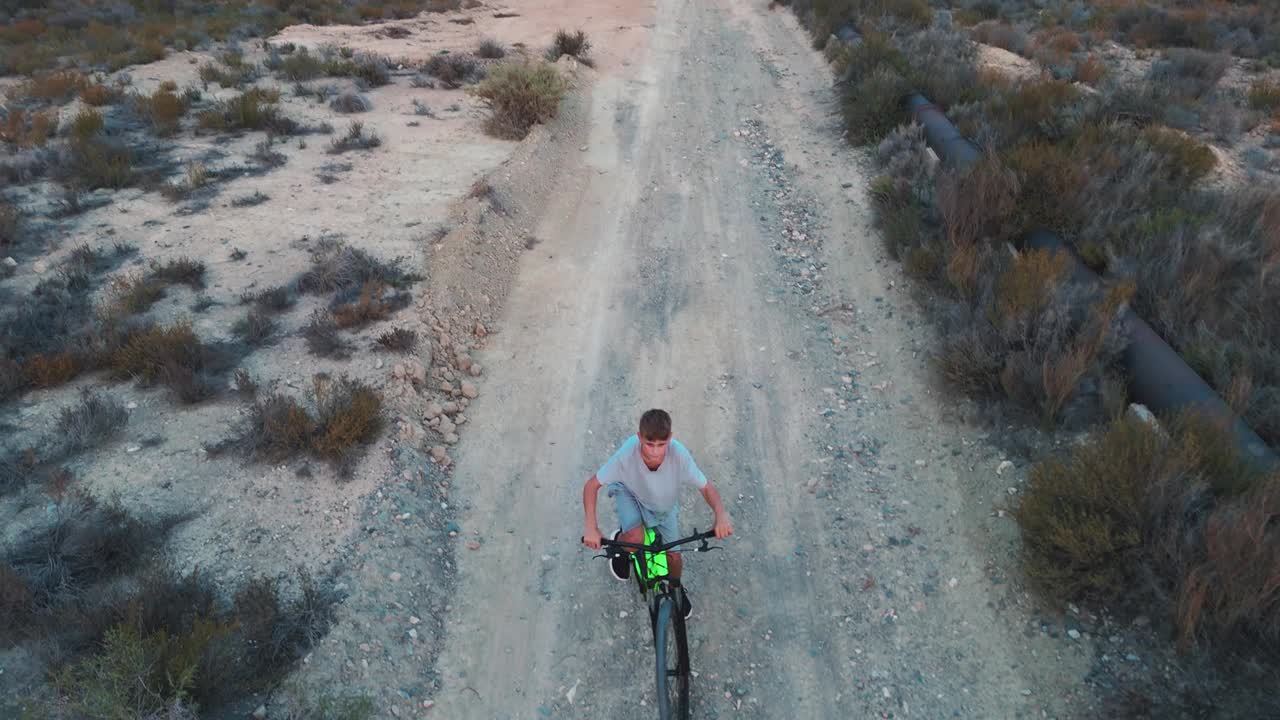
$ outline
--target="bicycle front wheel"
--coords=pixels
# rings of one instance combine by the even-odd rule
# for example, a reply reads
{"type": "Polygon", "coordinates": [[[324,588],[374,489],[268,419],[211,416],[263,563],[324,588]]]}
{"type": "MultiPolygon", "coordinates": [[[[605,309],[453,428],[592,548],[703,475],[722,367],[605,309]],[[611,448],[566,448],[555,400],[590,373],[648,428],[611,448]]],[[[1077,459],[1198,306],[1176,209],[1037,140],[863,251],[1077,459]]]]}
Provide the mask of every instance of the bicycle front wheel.
{"type": "Polygon", "coordinates": [[[687,720],[689,716],[689,659],[685,623],[674,597],[666,596],[660,599],[654,631],[656,656],[656,694],[660,720],[687,720]]]}

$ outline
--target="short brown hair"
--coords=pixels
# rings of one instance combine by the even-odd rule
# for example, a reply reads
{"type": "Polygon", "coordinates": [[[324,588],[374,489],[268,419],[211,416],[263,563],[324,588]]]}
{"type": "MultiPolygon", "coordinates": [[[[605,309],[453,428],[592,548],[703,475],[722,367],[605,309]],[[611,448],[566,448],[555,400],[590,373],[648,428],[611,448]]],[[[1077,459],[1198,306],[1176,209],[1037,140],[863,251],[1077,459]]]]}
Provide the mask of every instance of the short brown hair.
{"type": "Polygon", "coordinates": [[[639,433],[645,440],[665,440],[670,438],[672,425],[670,416],[666,411],[659,409],[650,409],[642,415],[639,425],[639,433]]]}

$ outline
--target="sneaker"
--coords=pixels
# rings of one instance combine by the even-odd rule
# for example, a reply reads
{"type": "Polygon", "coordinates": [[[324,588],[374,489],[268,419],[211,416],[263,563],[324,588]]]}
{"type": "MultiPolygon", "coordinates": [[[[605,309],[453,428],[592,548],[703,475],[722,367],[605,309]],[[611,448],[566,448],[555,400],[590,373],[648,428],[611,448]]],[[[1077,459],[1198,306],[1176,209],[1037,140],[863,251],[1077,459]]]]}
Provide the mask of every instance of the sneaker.
{"type": "MultiPolygon", "coordinates": [[[[613,577],[620,581],[628,581],[631,573],[632,558],[631,554],[624,551],[619,550],[617,555],[611,558],[609,562],[610,572],[613,577]]],[[[621,532],[618,528],[609,539],[616,541],[621,532]]]]}

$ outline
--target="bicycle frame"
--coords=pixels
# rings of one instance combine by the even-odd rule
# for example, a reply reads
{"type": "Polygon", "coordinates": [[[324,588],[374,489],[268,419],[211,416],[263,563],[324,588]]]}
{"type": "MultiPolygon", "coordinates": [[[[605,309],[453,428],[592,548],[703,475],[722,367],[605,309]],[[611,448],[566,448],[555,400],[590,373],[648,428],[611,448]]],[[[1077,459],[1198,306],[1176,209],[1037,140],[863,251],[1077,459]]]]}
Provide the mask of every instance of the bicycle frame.
{"type": "Polygon", "coordinates": [[[660,720],[687,720],[689,707],[689,660],[684,615],[680,612],[683,589],[678,593],[668,571],[666,552],[681,545],[700,540],[701,544],[692,551],[701,552],[723,548],[708,545],[707,540],[716,536],[713,531],[698,533],[695,528],[693,536],[667,543],[662,542],[661,534],[651,528],[645,528],[645,543],[639,544],[610,540],[601,540],[606,554],[595,556],[611,558],[626,550],[631,550],[634,573],[639,591],[647,602],[656,659],[656,679],[660,720]],[[675,669],[669,665],[668,640],[675,643],[675,669]],[[669,693],[674,691],[676,695],[675,706],[669,693]]]}

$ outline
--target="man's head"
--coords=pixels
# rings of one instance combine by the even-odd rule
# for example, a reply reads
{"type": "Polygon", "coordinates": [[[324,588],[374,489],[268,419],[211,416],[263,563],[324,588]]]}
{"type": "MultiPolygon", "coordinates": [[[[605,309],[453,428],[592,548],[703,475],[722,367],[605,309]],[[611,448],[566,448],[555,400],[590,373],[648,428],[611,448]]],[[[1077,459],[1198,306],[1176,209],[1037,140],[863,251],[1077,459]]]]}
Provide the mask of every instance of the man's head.
{"type": "Polygon", "coordinates": [[[661,464],[665,457],[672,434],[671,418],[668,413],[660,409],[650,409],[643,414],[640,421],[638,434],[642,458],[648,467],[655,468],[661,464]]]}

